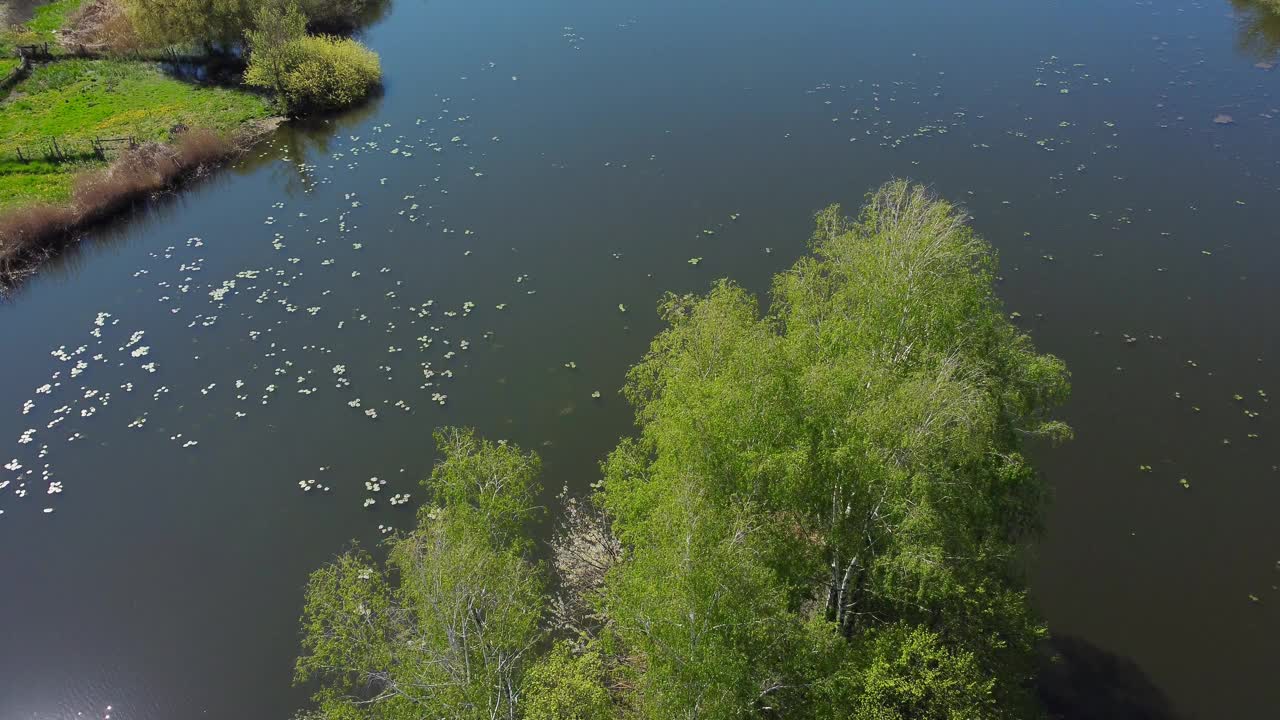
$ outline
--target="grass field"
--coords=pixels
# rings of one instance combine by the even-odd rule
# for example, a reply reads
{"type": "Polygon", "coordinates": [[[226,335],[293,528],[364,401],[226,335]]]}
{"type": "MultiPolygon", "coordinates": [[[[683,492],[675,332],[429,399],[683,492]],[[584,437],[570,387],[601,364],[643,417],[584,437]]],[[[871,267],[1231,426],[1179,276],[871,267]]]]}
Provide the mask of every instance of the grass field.
{"type": "Polygon", "coordinates": [[[14,68],[18,66],[19,62],[16,56],[15,42],[17,38],[15,33],[7,27],[0,26],[0,78],[7,77],[10,71],[14,68]]]}
{"type": "Polygon", "coordinates": [[[56,31],[60,29],[65,25],[68,16],[82,5],[83,0],[54,0],[35,8],[31,19],[25,23],[27,30],[36,35],[43,42],[54,42],[56,38],[56,31]]]}
{"type": "Polygon", "coordinates": [[[0,210],[40,200],[54,202],[67,199],[73,172],[93,166],[91,161],[66,163],[18,162],[17,150],[20,146],[27,157],[41,158],[52,137],[69,154],[88,156],[92,137],[134,137],[141,141],[167,139],[169,129],[178,124],[230,132],[250,121],[272,115],[268,101],[258,96],[231,89],[204,87],[172,79],[151,63],[107,60],[67,60],[39,66],[0,103],[0,210]]]}
{"type": "MultiPolygon", "coordinates": [[[[54,44],[57,40],[57,32],[66,24],[68,17],[82,5],[85,0],[53,0],[34,8],[31,18],[24,23],[0,26],[0,53],[7,58],[13,54],[15,45],[47,43],[54,44]]],[[[0,19],[7,17],[7,13],[0,11],[0,19]]]]}
{"type": "Polygon", "coordinates": [[[95,165],[75,163],[62,163],[56,164],[40,161],[24,164],[14,160],[0,161],[0,211],[38,202],[60,203],[70,199],[72,180],[76,171],[95,165]]]}
{"type": "Polygon", "coordinates": [[[70,60],[38,66],[0,107],[0,155],[10,155],[14,144],[33,145],[51,137],[82,142],[96,136],[134,136],[144,140],[163,139],[170,128],[176,124],[197,125],[228,131],[247,121],[268,116],[271,109],[262,97],[230,89],[200,86],[170,78],[154,64],[111,60],[70,60]]]}
{"type": "MultiPolygon", "coordinates": [[[[36,202],[64,203],[70,196],[74,174],[103,164],[91,155],[92,138],[132,137],[140,141],[167,139],[169,130],[178,124],[232,132],[247,122],[272,115],[268,102],[259,96],[237,90],[201,86],[171,78],[154,64],[136,61],[69,59],[37,66],[29,76],[0,99],[0,211],[36,202]],[[49,162],[44,155],[54,139],[72,161],[49,162]],[[31,162],[20,162],[18,147],[31,162]]],[[[30,19],[22,25],[0,29],[0,79],[19,64],[12,56],[16,45],[57,41],[57,33],[85,0],[53,0],[35,8],[30,19]]]]}

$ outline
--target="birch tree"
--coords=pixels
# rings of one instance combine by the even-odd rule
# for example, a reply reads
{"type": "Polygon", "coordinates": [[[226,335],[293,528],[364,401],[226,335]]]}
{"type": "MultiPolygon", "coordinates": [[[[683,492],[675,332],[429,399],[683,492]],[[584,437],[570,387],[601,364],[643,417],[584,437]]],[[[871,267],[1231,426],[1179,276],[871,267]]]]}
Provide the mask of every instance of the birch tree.
{"type": "Polygon", "coordinates": [[[366,552],[352,551],[314,573],[309,582],[303,619],[303,654],[296,667],[299,682],[320,681],[316,713],[323,718],[456,718],[462,720],[514,720],[521,717],[523,676],[543,635],[540,626],[545,604],[543,581],[538,566],[527,558],[531,547],[525,527],[533,517],[538,459],[509,446],[479,440],[470,430],[444,429],[435,434],[442,459],[427,482],[435,501],[420,510],[418,528],[392,543],[386,567],[377,566],[366,552]]]}

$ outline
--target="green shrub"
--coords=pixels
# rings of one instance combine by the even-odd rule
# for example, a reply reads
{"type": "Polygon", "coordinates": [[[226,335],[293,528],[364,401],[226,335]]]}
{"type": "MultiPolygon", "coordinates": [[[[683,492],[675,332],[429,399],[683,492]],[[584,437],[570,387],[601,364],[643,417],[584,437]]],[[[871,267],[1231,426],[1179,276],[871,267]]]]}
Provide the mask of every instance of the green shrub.
{"type": "Polygon", "coordinates": [[[546,655],[530,668],[525,678],[525,720],[608,720],[614,716],[608,691],[604,686],[604,667],[599,653],[593,649],[576,655],[567,642],[560,642],[546,655]]]}
{"type": "MultiPolygon", "coordinates": [[[[202,46],[207,50],[220,46],[227,49],[233,48],[243,40],[245,33],[255,28],[258,15],[264,10],[281,11],[292,6],[304,16],[311,29],[350,30],[369,23],[388,7],[388,0],[114,0],[123,11],[143,47],[202,46]]],[[[79,5],[83,0],[55,0],[58,6],[79,5]]]]}
{"type": "Polygon", "coordinates": [[[850,702],[852,717],[879,720],[953,720],[959,718],[992,718],[1001,716],[1001,708],[997,707],[995,692],[996,679],[984,671],[976,657],[964,648],[951,647],[945,639],[928,629],[899,624],[869,633],[863,640],[865,656],[851,686],[857,690],[850,702]]]}
{"type": "Polygon", "coordinates": [[[289,108],[339,108],[351,105],[366,97],[380,83],[381,71],[378,56],[355,40],[326,36],[311,36],[294,40],[277,53],[271,53],[272,62],[257,54],[251,56],[245,79],[246,84],[278,90],[289,108]]]}

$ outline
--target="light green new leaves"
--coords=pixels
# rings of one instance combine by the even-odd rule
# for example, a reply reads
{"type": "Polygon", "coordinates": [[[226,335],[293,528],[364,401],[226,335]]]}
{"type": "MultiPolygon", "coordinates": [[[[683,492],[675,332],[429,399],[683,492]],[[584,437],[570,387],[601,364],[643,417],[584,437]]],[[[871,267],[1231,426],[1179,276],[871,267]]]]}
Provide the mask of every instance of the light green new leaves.
{"type": "Polygon", "coordinates": [[[610,609],[631,646],[643,649],[649,664],[638,702],[650,718],[683,707],[802,707],[814,699],[780,689],[813,683],[777,647],[793,646],[813,612],[851,641],[891,622],[928,624],[948,642],[956,642],[995,683],[986,690],[1009,715],[1021,711],[1029,654],[1041,631],[1027,608],[1017,567],[1022,545],[1038,529],[1045,490],[1020,450],[1026,436],[1067,437],[1069,430],[1047,416],[1068,394],[1067,372],[1058,359],[1036,353],[1028,338],[1011,325],[992,290],[994,263],[989,246],[970,231],[961,210],[905,182],[892,182],[871,195],[859,219],[846,221],[837,206],[818,214],[812,255],[775,279],[770,313],[762,316],[753,297],[731,283],[721,282],[705,297],[669,297],[661,310],[670,325],[629,375],[625,393],[636,407],[641,440],[622,444],[606,466],[604,500],[630,559],[611,576],[610,609]],[[735,609],[723,604],[705,636],[688,637],[716,583],[744,588],[741,600],[757,599],[762,604],[735,609]],[[737,633],[748,618],[767,631],[757,637],[737,633]],[[745,549],[721,566],[713,559],[740,545],[745,549]],[[717,581],[681,592],[704,575],[717,581]]]}
{"type": "Polygon", "coordinates": [[[518,717],[523,675],[543,634],[540,626],[546,602],[540,569],[526,557],[531,546],[526,525],[533,516],[539,460],[514,448],[478,439],[472,431],[447,428],[435,434],[441,458],[427,483],[436,505],[422,508],[416,530],[392,542],[387,572],[377,568],[366,553],[350,552],[312,574],[303,617],[304,654],[298,661],[298,681],[321,680],[324,684],[316,699],[320,717],[386,719],[444,717],[474,720],[518,717]]]}

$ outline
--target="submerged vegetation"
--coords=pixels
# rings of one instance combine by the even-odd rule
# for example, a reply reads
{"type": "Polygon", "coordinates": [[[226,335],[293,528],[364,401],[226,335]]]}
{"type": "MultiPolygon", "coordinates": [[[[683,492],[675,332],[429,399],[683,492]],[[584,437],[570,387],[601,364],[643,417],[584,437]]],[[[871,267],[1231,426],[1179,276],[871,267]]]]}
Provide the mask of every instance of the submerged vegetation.
{"type": "MultiPolygon", "coordinates": [[[[377,56],[352,39],[306,35],[308,27],[350,30],[377,12],[383,0],[282,0],[264,3],[241,0],[61,0],[38,6],[29,22],[0,31],[0,49],[7,57],[0,74],[12,86],[0,100],[0,282],[10,281],[55,248],[58,240],[86,221],[99,219],[135,200],[143,187],[154,193],[214,161],[203,152],[197,165],[179,163],[150,168],[144,175],[166,178],[165,182],[127,182],[103,207],[86,207],[89,196],[107,200],[107,194],[78,192],[76,185],[100,185],[100,174],[81,183],[78,174],[98,171],[114,162],[123,165],[106,173],[114,177],[136,177],[140,160],[163,156],[142,144],[171,141],[188,128],[206,129],[223,137],[227,156],[261,134],[264,120],[275,113],[348,107],[368,96],[381,80],[377,56]],[[169,75],[166,63],[175,58],[204,67],[210,79],[237,65],[236,82],[190,82],[169,75]],[[258,41],[273,36],[261,23],[282,17],[290,17],[290,34],[275,46],[258,41]],[[251,85],[275,92],[277,110],[268,98],[248,89],[251,85]],[[24,62],[17,59],[18,46],[37,47],[24,62]],[[267,63],[280,72],[262,83],[267,63]]],[[[179,146],[171,154],[181,158],[191,153],[179,146]]]]}
{"type": "Polygon", "coordinates": [[[639,437],[624,439],[602,465],[603,478],[589,497],[569,500],[553,550],[555,583],[538,559],[529,531],[536,515],[538,459],[510,445],[481,440],[470,430],[445,429],[435,435],[441,459],[426,484],[431,494],[414,530],[392,540],[386,565],[355,549],[315,572],[308,586],[298,680],[320,684],[309,718],[869,718],[1028,718],[1041,714],[1030,686],[1043,627],[1028,604],[1022,571],[1025,548],[1039,530],[1046,488],[1022,451],[1028,438],[1064,439],[1070,430],[1048,414],[1068,395],[1068,374],[1059,359],[1039,353],[1007,319],[992,290],[994,263],[989,246],[970,231],[961,210],[903,181],[874,192],[857,220],[846,220],[836,205],[818,214],[812,255],[775,278],[769,312],[742,288],[723,280],[706,296],[669,296],[661,308],[668,325],[628,377],[625,393],[636,409],[639,437]]]}

